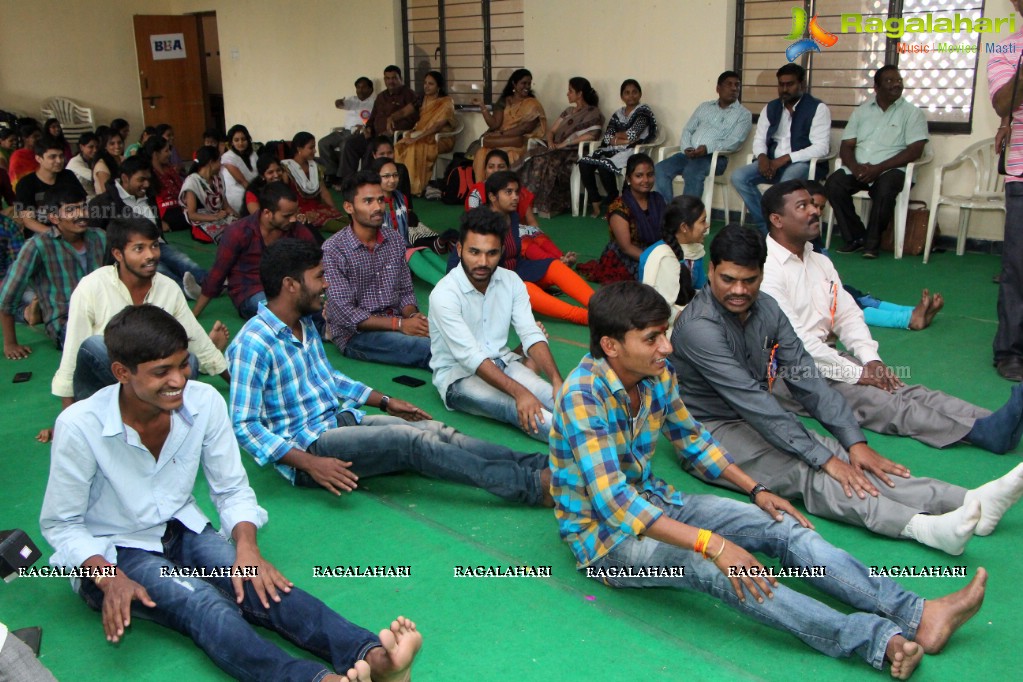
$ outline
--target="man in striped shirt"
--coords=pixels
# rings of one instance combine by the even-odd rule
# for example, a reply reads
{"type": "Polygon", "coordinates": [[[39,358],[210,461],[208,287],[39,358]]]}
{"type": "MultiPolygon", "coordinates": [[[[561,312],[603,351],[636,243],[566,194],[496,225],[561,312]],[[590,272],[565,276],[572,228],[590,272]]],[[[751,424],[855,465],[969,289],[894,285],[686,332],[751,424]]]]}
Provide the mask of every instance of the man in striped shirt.
{"type": "MultiPolygon", "coordinates": [[[[1023,57],[1023,27],[998,45],[1007,47],[992,54],[988,62],[988,83],[994,109],[1002,118],[1002,129],[998,132],[1008,139],[1005,188],[1006,204],[1005,229],[997,308],[999,322],[993,346],[995,367],[1002,377],[1015,382],[1023,381],[1023,176],[1023,85],[1019,67],[1023,57]]],[[[1020,0],[1010,0],[1015,10],[1023,14],[1020,0]]]]}

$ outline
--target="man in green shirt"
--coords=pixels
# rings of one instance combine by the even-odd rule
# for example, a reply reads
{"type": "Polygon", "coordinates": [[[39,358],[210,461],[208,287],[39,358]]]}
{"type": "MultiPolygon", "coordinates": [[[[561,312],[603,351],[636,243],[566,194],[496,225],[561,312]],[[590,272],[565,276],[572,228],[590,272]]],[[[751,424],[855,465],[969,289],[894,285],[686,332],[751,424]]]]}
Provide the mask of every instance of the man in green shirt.
{"type": "Polygon", "coordinates": [[[882,233],[890,223],[894,212],[896,199],[904,184],[905,166],[921,157],[928,139],[927,123],[923,111],[902,98],[904,80],[896,66],[886,64],[874,73],[875,98],[864,103],[855,109],[844,132],[839,153],[843,166],[827,179],[825,187],[846,245],[836,250],[840,253],[853,253],[862,249],[864,258],[877,258],[882,233]],[[872,200],[867,227],[856,213],[852,200],[853,194],[867,189],[872,200]]]}

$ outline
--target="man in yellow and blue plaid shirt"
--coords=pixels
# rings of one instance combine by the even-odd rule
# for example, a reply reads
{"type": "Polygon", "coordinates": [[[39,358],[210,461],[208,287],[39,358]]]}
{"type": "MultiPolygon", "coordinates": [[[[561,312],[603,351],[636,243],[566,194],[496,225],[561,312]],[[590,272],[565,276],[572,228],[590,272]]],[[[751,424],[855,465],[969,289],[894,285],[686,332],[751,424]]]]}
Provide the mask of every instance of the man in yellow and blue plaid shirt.
{"type": "Polygon", "coordinates": [[[926,653],[938,653],[953,632],[980,608],[987,574],[981,567],[969,585],[957,593],[925,605],[925,600],[886,577],[873,577],[861,562],[825,541],[790,503],[751,479],[688,412],[679,394],[674,371],[666,359],[672,348],[666,336],[670,307],[653,288],[633,281],[609,285],[594,295],[589,304],[590,352],[566,378],[556,400],[551,435],[551,489],[561,536],[571,546],[581,570],[613,587],[672,587],[706,592],[759,621],[791,633],[819,651],[838,658],[856,654],[878,670],[890,662],[893,678],[906,679],[926,653]],[[755,506],[712,495],[684,495],[653,475],[650,462],[659,432],[665,434],[678,453],[708,478],[721,478],[748,492],[755,506]],[[853,614],[841,613],[807,595],[778,584],[774,573],[809,577],[816,588],[854,608],[853,614]],[[750,552],[779,557],[784,568],[767,570],[750,552]]]}

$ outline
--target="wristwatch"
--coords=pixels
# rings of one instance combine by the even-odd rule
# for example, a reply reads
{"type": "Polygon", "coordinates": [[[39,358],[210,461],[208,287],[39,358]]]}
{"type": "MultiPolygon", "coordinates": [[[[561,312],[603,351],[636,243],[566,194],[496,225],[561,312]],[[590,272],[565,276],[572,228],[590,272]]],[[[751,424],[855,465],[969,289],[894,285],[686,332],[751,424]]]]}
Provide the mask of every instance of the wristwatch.
{"type": "Polygon", "coordinates": [[[389,395],[382,395],[378,405],[379,409],[383,412],[387,412],[390,399],[389,395]]]}
{"type": "Polygon", "coordinates": [[[757,495],[761,492],[771,492],[768,487],[760,483],[756,483],[754,487],[751,490],[749,494],[750,501],[756,505],[755,499],[757,495]]]}

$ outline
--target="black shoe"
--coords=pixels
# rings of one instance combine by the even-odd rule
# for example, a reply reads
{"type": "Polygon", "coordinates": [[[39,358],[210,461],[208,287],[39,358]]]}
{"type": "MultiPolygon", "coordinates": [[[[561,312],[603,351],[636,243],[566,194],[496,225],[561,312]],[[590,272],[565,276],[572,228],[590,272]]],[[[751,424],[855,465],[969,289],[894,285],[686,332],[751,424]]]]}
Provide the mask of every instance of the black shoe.
{"type": "Polygon", "coordinates": [[[877,259],[879,255],[878,250],[867,250],[861,255],[865,259],[877,259]]]}
{"type": "Polygon", "coordinates": [[[1009,356],[999,360],[995,363],[998,374],[1007,380],[1017,382],[1023,381],[1023,359],[1016,356],[1009,356]]]}
{"type": "Polygon", "coordinates": [[[837,253],[846,254],[850,254],[863,250],[863,240],[855,240],[847,243],[841,247],[835,249],[837,253]]]}

